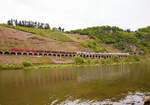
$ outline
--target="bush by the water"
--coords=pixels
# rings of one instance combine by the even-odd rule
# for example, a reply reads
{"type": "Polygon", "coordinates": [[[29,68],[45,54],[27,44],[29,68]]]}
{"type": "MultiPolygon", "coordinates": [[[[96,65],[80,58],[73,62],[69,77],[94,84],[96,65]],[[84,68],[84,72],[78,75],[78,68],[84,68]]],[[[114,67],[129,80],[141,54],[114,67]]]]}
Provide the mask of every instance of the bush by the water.
{"type": "Polygon", "coordinates": [[[130,55],[126,58],[124,58],[123,57],[122,62],[137,62],[142,60],[141,56],[137,55],[130,55]]]}
{"type": "Polygon", "coordinates": [[[17,64],[2,64],[4,65],[0,65],[0,69],[5,69],[3,70],[8,69],[6,70],[15,69],[23,69],[24,68],[23,65],[17,64]]]}
{"type": "Polygon", "coordinates": [[[114,62],[119,62],[120,60],[119,56],[116,55],[112,56],[113,63],[114,62]]]}
{"type": "Polygon", "coordinates": [[[79,56],[75,56],[74,59],[74,63],[77,64],[81,64],[85,63],[84,60],[85,59],[79,56]]]}
{"type": "Polygon", "coordinates": [[[23,61],[22,63],[24,67],[32,66],[32,63],[28,61],[23,61]]]}

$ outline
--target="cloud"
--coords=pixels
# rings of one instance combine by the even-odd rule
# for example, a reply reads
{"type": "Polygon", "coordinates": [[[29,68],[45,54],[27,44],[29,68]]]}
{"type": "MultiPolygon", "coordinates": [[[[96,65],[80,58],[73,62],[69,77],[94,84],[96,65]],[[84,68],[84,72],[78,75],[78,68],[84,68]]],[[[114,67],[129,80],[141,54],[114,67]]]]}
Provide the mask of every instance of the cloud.
{"type": "Polygon", "coordinates": [[[66,29],[75,29],[88,27],[93,26],[109,25],[114,26],[118,26],[125,29],[130,28],[134,30],[139,28],[142,27],[150,25],[150,21],[149,20],[150,16],[149,12],[150,8],[149,6],[150,2],[149,0],[2,0],[0,6],[0,22],[6,22],[8,19],[13,18],[22,20],[22,19],[39,21],[42,22],[47,22],[51,24],[51,26],[61,26],[65,28],[66,29]]]}

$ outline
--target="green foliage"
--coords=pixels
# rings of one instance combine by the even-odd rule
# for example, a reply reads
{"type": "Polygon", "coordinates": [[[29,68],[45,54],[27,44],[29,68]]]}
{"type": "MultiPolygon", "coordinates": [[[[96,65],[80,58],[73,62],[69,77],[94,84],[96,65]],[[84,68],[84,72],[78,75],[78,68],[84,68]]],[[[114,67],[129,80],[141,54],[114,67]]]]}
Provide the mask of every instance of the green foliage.
{"type": "Polygon", "coordinates": [[[100,48],[98,49],[94,49],[95,52],[100,53],[98,52],[104,53],[109,52],[104,48],[100,48]]]}
{"type": "Polygon", "coordinates": [[[95,39],[96,43],[96,44],[93,48],[93,45],[88,43],[89,44],[83,44],[84,46],[89,47],[94,49],[94,51],[98,52],[99,49],[96,47],[94,47],[98,45],[98,43],[112,44],[118,49],[123,51],[124,52],[141,51],[141,50],[145,52],[143,53],[150,53],[150,26],[145,28],[142,28],[135,32],[130,31],[129,29],[125,31],[117,27],[105,26],[99,26],[95,27],[92,27],[84,29],[73,30],[66,32],[69,33],[77,33],[82,35],[84,34],[88,35],[94,39],[95,39]],[[101,42],[96,41],[98,38],[100,41],[101,42]],[[134,48],[137,47],[136,49],[134,48]]]}
{"type": "Polygon", "coordinates": [[[113,62],[119,62],[120,60],[119,56],[115,55],[113,55],[112,58],[113,62]]]}
{"type": "Polygon", "coordinates": [[[120,58],[119,56],[115,55],[114,54],[111,58],[107,59],[103,58],[99,59],[96,59],[84,58],[77,56],[74,58],[74,63],[77,64],[86,64],[91,65],[95,64],[93,65],[97,64],[101,65],[102,63],[102,65],[107,64],[105,65],[110,64],[117,64],[127,62],[125,63],[134,62],[138,62],[142,60],[142,57],[138,55],[129,55],[128,57],[124,58],[120,58]]]}
{"type": "Polygon", "coordinates": [[[133,55],[133,59],[136,61],[140,61],[141,60],[141,56],[137,55],[133,55]]]}
{"type": "Polygon", "coordinates": [[[84,47],[91,48],[95,48],[96,46],[91,42],[85,41],[87,42],[83,42],[81,43],[84,47]]]}
{"type": "Polygon", "coordinates": [[[82,58],[78,56],[76,56],[74,60],[75,62],[75,64],[86,64],[91,65],[95,64],[93,65],[97,64],[101,65],[102,63],[102,65],[107,64],[105,65],[110,64],[117,64],[125,62],[127,63],[132,62],[137,62],[141,61],[142,57],[141,59],[141,56],[137,55],[129,55],[128,57],[124,58],[120,58],[119,56],[115,55],[113,55],[112,58],[106,59],[105,58],[97,59],[83,58],[82,58]]]}
{"type": "Polygon", "coordinates": [[[22,63],[24,67],[27,67],[32,66],[32,63],[29,61],[23,61],[22,63]]]}
{"type": "Polygon", "coordinates": [[[101,58],[100,60],[101,64],[106,64],[107,63],[106,60],[107,59],[101,58]]]}
{"type": "Polygon", "coordinates": [[[76,56],[74,59],[74,63],[77,64],[86,64],[90,65],[95,64],[99,64],[99,60],[97,59],[83,58],[79,56],[76,56]]]}
{"type": "Polygon", "coordinates": [[[81,45],[85,47],[93,49],[93,51],[98,53],[99,52],[103,52],[101,53],[108,52],[105,48],[99,47],[99,42],[93,41],[95,42],[91,42],[87,41],[86,42],[82,42],[81,45]]]}
{"type": "Polygon", "coordinates": [[[79,56],[75,56],[74,59],[74,63],[77,64],[81,64],[85,63],[83,58],[79,56]]]}
{"type": "Polygon", "coordinates": [[[124,43],[120,41],[121,42],[116,43],[115,46],[116,48],[120,50],[124,50],[125,48],[125,47],[124,43]]]}
{"type": "Polygon", "coordinates": [[[2,64],[4,65],[0,65],[0,69],[5,70],[20,69],[23,69],[25,67],[23,65],[17,64],[2,64]]]}
{"type": "Polygon", "coordinates": [[[126,58],[122,58],[122,61],[125,62],[138,62],[142,60],[142,57],[138,55],[130,55],[126,58]]]}
{"type": "Polygon", "coordinates": [[[112,38],[108,38],[104,39],[104,42],[107,44],[112,44],[116,42],[116,40],[112,38]]]}
{"type": "Polygon", "coordinates": [[[93,59],[92,61],[91,59],[91,64],[98,64],[99,63],[98,59],[93,59]]]}
{"type": "Polygon", "coordinates": [[[91,59],[89,58],[87,58],[85,62],[87,64],[91,64],[91,59]]]}

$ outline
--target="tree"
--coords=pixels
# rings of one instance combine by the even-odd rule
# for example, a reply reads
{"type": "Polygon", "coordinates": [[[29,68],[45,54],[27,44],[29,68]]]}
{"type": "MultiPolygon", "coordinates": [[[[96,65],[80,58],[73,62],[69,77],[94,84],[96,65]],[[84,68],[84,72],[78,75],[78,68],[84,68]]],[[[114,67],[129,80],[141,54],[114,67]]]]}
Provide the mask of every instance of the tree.
{"type": "Polygon", "coordinates": [[[58,29],[61,33],[62,28],[60,27],[58,29]]]}
{"type": "Polygon", "coordinates": [[[65,29],[63,27],[62,31],[63,33],[65,29]]]}

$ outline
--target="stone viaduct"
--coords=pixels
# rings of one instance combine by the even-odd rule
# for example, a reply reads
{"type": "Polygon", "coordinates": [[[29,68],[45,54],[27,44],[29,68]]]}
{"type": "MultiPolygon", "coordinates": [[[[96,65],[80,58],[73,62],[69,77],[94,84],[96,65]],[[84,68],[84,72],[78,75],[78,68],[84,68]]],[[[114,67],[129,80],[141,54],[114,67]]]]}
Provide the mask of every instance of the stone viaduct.
{"type": "MultiPolygon", "coordinates": [[[[32,56],[49,56],[64,57],[73,57],[77,56],[91,58],[103,58],[108,59],[106,58],[110,58],[114,55],[108,54],[110,53],[106,54],[107,53],[103,54],[104,53],[98,54],[84,54],[70,53],[70,54],[59,52],[55,53],[49,52],[50,53],[46,52],[23,52],[13,51],[5,50],[7,51],[3,50],[0,50],[0,55],[17,55],[32,56]]],[[[128,55],[116,54],[117,55],[121,58],[128,57],[128,55]]]]}

